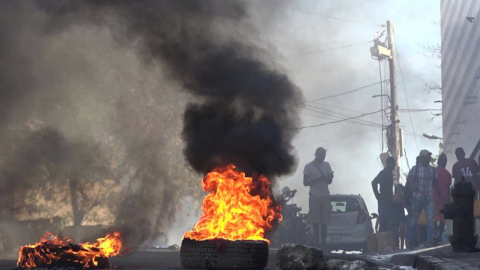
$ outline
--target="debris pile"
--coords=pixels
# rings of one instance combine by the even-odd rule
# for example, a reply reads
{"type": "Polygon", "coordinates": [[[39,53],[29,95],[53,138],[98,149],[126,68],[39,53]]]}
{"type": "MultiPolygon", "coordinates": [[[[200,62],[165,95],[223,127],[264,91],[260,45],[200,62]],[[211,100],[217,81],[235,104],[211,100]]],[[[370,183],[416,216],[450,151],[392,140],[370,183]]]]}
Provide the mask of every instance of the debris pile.
{"type": "Polygon", "coordinates": [[[302,245],[289,244],[282,245],[277,254],[278,266],[283,270],[296,270],[319,269],[325,269],[325,263],[322,251],[319,249],[302,245]]]}
{"type": "MultiPolygon", "coordinates": [[[[362,260],[349,260],[335,259],[325,260],[323,253],[320,249],[303,245],[289,244],[282,245],[277,254],[277,265],[283,270],[378,270],[379,268],[373,263],[362,260]]],[[[399,270],[399,267],[393,266],[392,270],[399,270]]],[[[381,269],[387,269],[386,267],[381,269]]]]}

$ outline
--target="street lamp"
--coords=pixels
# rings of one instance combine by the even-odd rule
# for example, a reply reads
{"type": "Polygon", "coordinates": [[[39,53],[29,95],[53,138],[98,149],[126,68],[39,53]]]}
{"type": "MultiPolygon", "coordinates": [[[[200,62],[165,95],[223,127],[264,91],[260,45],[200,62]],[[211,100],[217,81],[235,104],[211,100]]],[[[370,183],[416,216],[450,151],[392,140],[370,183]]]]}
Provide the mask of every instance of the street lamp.
{"type": "Polygon", "coordinates": [[[386,97],[387,97],[391,104],[391,99],[389,95],[385,94],[380,94],[382,95],[376,95],[372,96],[372,98],[385,96],[386,97]]]}
{"type": "Polygon", "coordinates": [[[425,137],[431,139],[438,140],[436,139],[440,140],[443,140],[443,138],[439,137],[438,136],[426,133],[423,133],[425,134],[421,134],[425,137]]]}

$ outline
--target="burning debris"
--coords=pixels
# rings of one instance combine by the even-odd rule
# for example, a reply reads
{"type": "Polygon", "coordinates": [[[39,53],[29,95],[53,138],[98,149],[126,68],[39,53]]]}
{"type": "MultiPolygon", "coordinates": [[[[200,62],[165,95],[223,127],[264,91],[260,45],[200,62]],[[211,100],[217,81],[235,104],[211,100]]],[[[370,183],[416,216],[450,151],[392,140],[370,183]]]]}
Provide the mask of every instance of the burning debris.
{"type": "Polygon", "coordinates": [[[77,244],[73,243],[73,239],[60,236],[47,232],[38,243],[21,247],[19,251],[19,258],[16,265],[20,268],[54,267],[59,266],[66,267],[91,268],[100,269],[109,267],[108,258],[119,255],[124,249],[120,233],[116,232],[109,234],[103,238],[99,238],[96,243],[91,244],[89,243],[77,244]]]}
{"type": "MultiPolygon", "coordinates": [[[[245,226],[234,239],[256,239],[267,243],[265,235],[281,217],[271,197],[269,179],[292,172],[297,164],[291,141],[299,124],[297,109],[303,101],[301,93],[276,62],[275,51],[268,46],[260,46],[250,27],[248,1],[218,1],[214,0],[160,1],[154,0],[134,1],[108,0],[62,1],[42,0],[29,3],[9,2],[22,16],[10,11],[13,22],[1,24],[0,35],[5,26],[14,25],[8,32],[4,55],[14,55],[13,61],[5,61],[5,71],[12,86],[6,84],[1,104],[13,104],[12,108],[28,108],[32,99],[45,101],[46,105],[32,108],[30,113],[25,113],[26,120],[39,118],[43,128],[62,140],[53,140],[52,146],[32,143],[32,152],[43,158],[45,166],[36,166],[24,173],[26,161],[38,163],[28,151],[17,153],[19,149],[29,149],[20,144],[12,149],[13,164],[6,162],[5,193],[10,193],[10,186],[18,190],[39,178],[44,182],[69,179],[74,226],[85,222],[84,207],[78,205],[87,188],[77,184],[84,179],[95,182],[111,178],[124,187],[126,196],[118,201],[101,200],[112,205],[115,226],[120,228],[130,246],[157,239],[163,233],[180,197],[193,194],[198,187],[191,184],[178,150],[184,146],[185,159],[195,171],[204,175],[216,168],[222,168],[234,164],[245,173],[241,177],[236,174],[230,186],[246,184],[241,191],[253,198],[251,214],[245,214],[242,201],[236,202],[235,208],[224,212],[215,228],[205,220],[214,212],[226,206],[229,194],[197,224],[192,236],[208,239],[233,237],[226,235],[236,231],[232,226],[245,226]],[[79,55],[83,64],[82,53],[91,56],[87,66],[71,66],[77,62],[69,61],[64,65],[51,65],[50,59],[61,58],[62,53],[57,53],[57,45],[77,43],[68,37],[94,33],[93,39],[102,36],[123,55],[132,52],[128,59],[143,67],[131,77],[139,77],[138,83],[130,84],[131,78],[123,76],[131,71],[115,67],[127,64],[103,65],[116,57],[109,46],[98,54],[91,53],[88,46],[80,52],[62,51],[67,55],[79,55]],[[64,79],[56,68],[34,76],[40,68],[38,55],[44,55],[47,48],[54,52],[45,56],[45,66],[65,69],[65,77],[75,85],[64,85],[64,79]],[[25,40],[16,36],[29,31],[46,41],[27,49],[11,52],[11,48],[25,48],[25,40]],[[16,30],[29,15],[31,10],[35,11],[33,26],[21,31],[16,30]],[[145,75],[147,71],[159,71],[158,82],[152,85],[145,75]],[[234,212],[242,221],[223,223],[234,212]],[[182,142],[180,137],[179,115],[183,111],[182,142]],[[180,88],[188,98],[176,100],[180,88]],[[86,123],[93,125],[76,132],[75,126],[84,127],[86,123]],[[91,148],[101,151],[101,155],[92,154],[91,148]],[[255,171],[264,176],[249,178],[255,171]],[[95,124],[81,119],[99,119],[95,124]],[[89,71],[78,75],[70,70],[89,71]],[[10,100],[11,93],[23,93],[10,100]],[[101,72],[88,68],[101,66],[101,72]],[[22,72],[11,72],[17,65],[22,72]],[[11,74],[22,74],[12,81],[11,74]],[[40,177],[37,171],[47,171],[40,177]],[[56,106],[50,105],[53,96],[56,106]],[[91,165],[99,166],[94,172],[91,165]],[[70,108],[83,108],[79,112],[70,108]],[[216,230],[205,235],[210,228],[216,230]]],[[[6,115],[23,115],[13,110],[6,115]]],[[[211,187],[221,187],[216,181],[211,187]]],[[[11,138],[22,137],[12,133],[11,138]]]]}
{"type": "Polygon", "coordinates": [[[210,193],[205,197],[202,208],[203,213],[199,221],[190,232],[185,233],[181,249],[181,259],[183,267],[189,269],[262,269],[266,266],[268,259],[268,241],[264,235],[269,232],[275,224],[282,220],[281,207],[272,200],[270,181],[264,176],[245,177],[245,173],[236,171],[234,165],[229,165],[223,168],[219,168],[207,174],[202,183],[203,191],[210,193]]]}
{"type": "Polygon", "coordinates": [[[263,237],[272,228],[274,224],[281,220],[281,208],[272,199],[270,182],[265,176],[259,176],[255,180],[251,177],[245,177],[245,173],[237,172],[234,165],[229,165],[226,167],[218,169],[208,174],[203,180],[202,185],[203,191],[210,193],[205,197],[202,208],[203,212],[199,222],[194,227],[192,231],[185,233],[184,237],[196,240],[222,239],[229,240],[252,240],[269,241],[263,237]]]}

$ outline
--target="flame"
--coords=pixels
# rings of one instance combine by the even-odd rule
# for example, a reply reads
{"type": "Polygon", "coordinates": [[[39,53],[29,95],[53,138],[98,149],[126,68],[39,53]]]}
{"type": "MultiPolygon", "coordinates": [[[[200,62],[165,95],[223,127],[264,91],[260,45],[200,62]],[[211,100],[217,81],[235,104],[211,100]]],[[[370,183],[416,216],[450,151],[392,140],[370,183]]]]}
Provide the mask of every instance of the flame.
{"type": "Polygon", "coordinates": [[[194,226],[193,230],[184,234],[184,238],[189,238],[195,240],[220,239],[233,240],[257,240],[270,242],[265,238],[265,234],[272,228],[274,223],[282,220],[281,207],[275,204],[272,198],[270,181],[265,176],[260,176],[254,181],[252,177],[245,177],[245,173],[235,171],[235,165],[229,165],[223,168],[216,169],[212,172],[208,173],[202,182],[202,187],[204,191],[209,193],[204,199],[202,208],[203,213],[198,223],[194,226]]]}
{"type": "Polygon", "coordinates": [[[45,233],[37,244],[22,246],[19,251],[19,258],[17,262],[17,266],[23,268],[32,268],[45,266],[55,264],[62,264],[67,263],[74,264],[78,264],[86,268],[94,268],[99,266],[99,262],[113,256],[119,255],[122,250],[122,241],[120,233],[116,232],[109,234],[103,238],[99,238],[96,243],[74,244],[72,238],[64,238],[54,235],[50,232],[45,233]]]}

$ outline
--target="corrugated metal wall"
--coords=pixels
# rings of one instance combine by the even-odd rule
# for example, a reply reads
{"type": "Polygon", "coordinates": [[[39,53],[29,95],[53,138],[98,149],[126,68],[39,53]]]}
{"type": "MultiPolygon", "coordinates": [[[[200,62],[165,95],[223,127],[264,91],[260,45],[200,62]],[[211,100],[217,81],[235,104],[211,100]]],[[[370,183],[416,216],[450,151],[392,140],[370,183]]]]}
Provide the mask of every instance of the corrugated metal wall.
{"type": "Polygon", "coordinates": [[[480,85],[480,0],[441,0],[441,7],[442,72],[443,104],[443,127],[444,151],[447,155],[449,160],[449,169],[456,161],[454,153],[456,147],[463,147],[468,156],[472,153],[480,138],[480,102],[477,97],[480,85]],[[473,22],[468,21],[467,17],[474,17],[473,22]]]}

